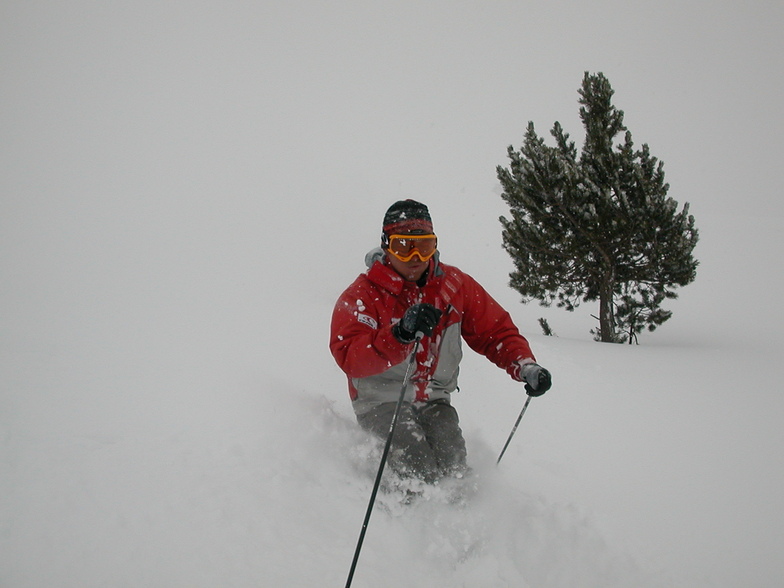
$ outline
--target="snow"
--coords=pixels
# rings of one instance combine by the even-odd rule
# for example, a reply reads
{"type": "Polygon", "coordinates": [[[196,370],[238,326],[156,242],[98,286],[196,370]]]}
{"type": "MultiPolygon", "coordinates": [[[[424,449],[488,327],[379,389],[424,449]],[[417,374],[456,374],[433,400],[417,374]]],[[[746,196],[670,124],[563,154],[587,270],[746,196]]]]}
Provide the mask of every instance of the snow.
{"type": "Polygon", "coordinates": [[[353,586],[690,587],[777,586],[784,580],[784,508],[781,334],[781,203],[773,149],[782,130],[780,11],[764,16],[739,7],[715,16],[675,4],[655,14],[616,14],[609,48],[597,43],[598,17],[534,8],[540,19],[516,10],[451,4],[448,11],[411,4],[374,10],[356,2],[337,9],[195,3],[187,9],[149,1],[100,11],[91,4],[40,1],[3,7],[0,62],[5,73],[0,168],[0,587],[343,586],[372,487],[380,448],[354,424],[344,377],[328,353],[328,326],[334,300],[362,269],[365,251],[377,245],[384,210],[396,199],[413,197],[429,203],[444,260],[474,275],[511,313],[554,378],[553,390],[532,401],[500,465],[494,464],[526,397],[521,385],[467,348],[456,399],[475,477],[465,505],[451,504],[446,487],[407,507],[382,494],[368,529],[353,586]],[[698,279],[668,305],[675,317],[635,347],[593,343],[591,307],[572,313],[522,304],[506,284],[512,264],[500,246],[502,204],[493,175],[510,142],[520,143],[527,119],[546,129],[559,117],[574,135],[579,82],[584,70],[605,70],[634,137],[664,161],[672,197],[690,203],[700,234],[698,279]],[[618,41],[641,48],[665,34],[664,60],[641,75],[644,54],[618,55],[618,41]],[[536,320],[543,315],[560,337],[542,337],[536,320]],[[560,30],[563,22],[584,22],[584,29],[560,30]],[[565,46],[544,40],[548,27],[565,46]]]}

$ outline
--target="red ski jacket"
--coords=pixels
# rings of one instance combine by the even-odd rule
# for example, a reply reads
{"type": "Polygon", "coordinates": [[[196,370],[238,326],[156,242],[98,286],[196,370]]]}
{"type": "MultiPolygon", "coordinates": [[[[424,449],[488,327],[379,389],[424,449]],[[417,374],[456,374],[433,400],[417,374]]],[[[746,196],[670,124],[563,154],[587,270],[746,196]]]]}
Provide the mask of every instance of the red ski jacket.
{"type": "Polygon", "coordinates": [[[412,345],[398,342],[392,333],[392,326],[400,320],[408,307],[419,302],[430,303],[443,312],[442,317],[431,336],[422,339],[416,353],[416,368],[407,385],[405,400],[412,402],[424,402],[440,399],[449,400],[449,395],[456,390],[459,364],[462,357],[461,340],[465,340],[471,349],[485,356],[519,381],[520,360],[535,361],[528,342],[519,332],[508,313],[471,277],[455,267],[440,263],[436,254],[431,260],[427,279],[423,287],[405,280],[383,261],[384,253],[379,248],[370,253],[366,259],[370,270],[360,276],[345,290],[336,303],[332,316],[330,349],[338,365],[347,375],[350,394],[356,414],[361,414],[383,403],[396,402],[400,394],[412,345]]]}

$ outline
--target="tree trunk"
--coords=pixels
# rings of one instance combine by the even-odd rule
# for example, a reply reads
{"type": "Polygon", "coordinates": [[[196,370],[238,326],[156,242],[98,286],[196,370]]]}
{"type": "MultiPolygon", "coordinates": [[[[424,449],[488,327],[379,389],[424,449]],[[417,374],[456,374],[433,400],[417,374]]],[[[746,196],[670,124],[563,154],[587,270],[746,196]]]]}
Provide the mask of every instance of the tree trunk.
{"type": "Polygon", "coordinates": [[[600,342],[617,342],[616,331],[614,316],[613,299],[614,279],[611,273],[603,281],[600,291],[600,307],[599,311],[600,331],[600,342]]]}

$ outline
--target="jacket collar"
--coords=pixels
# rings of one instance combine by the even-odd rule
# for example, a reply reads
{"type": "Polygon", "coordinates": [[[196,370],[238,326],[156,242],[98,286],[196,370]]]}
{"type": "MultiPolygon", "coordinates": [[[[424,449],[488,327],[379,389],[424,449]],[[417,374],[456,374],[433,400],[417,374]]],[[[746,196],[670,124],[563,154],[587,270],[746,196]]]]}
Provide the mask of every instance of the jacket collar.
{"type": "MultiPolygon", "coordinates": [[[[370,281],[396,295],[401,294],[407,282],[390,266],[385,263],[386,255],[382,248],[378,247],[366,253],[365,262],[368,267],[367,276],[370,281]]],[[[443,274],[439,261],[439,253],[438,250],[431,259],[428,280],[439,277],[443,274]]]]}

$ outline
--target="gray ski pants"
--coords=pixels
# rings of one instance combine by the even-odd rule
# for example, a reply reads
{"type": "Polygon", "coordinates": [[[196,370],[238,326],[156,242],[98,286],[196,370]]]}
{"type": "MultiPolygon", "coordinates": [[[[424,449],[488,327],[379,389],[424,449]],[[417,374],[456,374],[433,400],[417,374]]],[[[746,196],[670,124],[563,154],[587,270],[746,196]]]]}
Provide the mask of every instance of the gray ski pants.
{"type": "MultiPolygon", "coordinates": [[[[389,463],[391,468],[403,477],[418,477],[429,483],[434,482],[443,477],[463,473],[466,468],[466,449],[457,412],[449,403],[443,400],[438,400],[422,405],[402,404],[389,455],[389,463]]],[[[364,429],[386,440],[397,403],[385,403],[366,413],[357,416],[358,423],[364,429]]]]}

